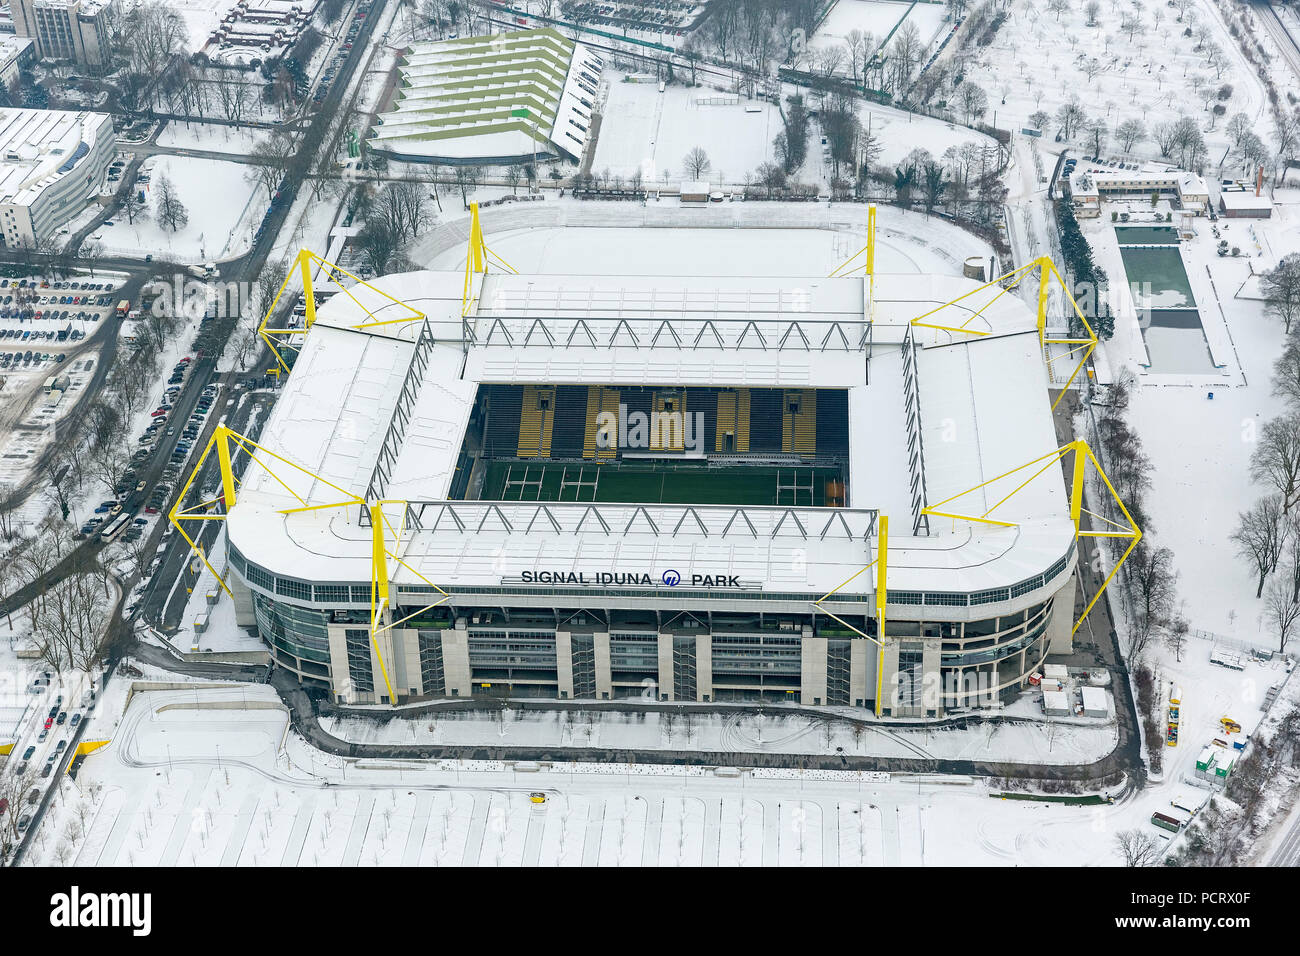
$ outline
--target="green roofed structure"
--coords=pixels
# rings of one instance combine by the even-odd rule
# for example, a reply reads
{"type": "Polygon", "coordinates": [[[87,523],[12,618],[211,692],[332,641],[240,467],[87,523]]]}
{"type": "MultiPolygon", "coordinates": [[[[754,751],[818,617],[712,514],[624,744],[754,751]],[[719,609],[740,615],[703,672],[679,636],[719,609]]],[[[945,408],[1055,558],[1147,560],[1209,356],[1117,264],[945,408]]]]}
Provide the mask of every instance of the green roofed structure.
{"type": "Polygon", "coordinates": [[[595,52],[549,28],[412,45],[400,67],[401,81],[391,110],[382,114],[370,137],[370,148],[399,160],[447,163],[509,163],[566,156],[580,159],[589,133],[603,61],[595,52]]]}

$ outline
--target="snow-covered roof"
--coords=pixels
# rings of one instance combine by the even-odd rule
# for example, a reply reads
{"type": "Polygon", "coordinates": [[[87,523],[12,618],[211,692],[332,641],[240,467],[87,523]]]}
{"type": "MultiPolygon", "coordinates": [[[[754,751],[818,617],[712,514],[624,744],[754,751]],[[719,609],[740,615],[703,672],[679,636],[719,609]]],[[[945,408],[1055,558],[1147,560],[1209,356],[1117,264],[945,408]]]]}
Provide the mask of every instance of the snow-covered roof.
{"type": "Polygon", "coordinates": [[[2,108],[0,112],[0,202],[30,205],[41,191],[62,177],[74,172],[81,158],[93,148],[100,133],[112,135],[107,114],[85,112],[2,108]]]}
{"type": "Polygon", "coordinates": [[[382,114],[371,134],[373,147],[407,157],[462,160],[514,158],[560,151],[576,159],[582,155],[591,126],[602,58],[583,44],[574,42],[549,28],[413,45],[404,60],[395,108],[382,114]]]}
{"type": "Polygon", "coordinates": [[[1220,199],[1222,208],[1230,210],[1245,210],[1254,211],[1271,210],[1272,204],[1271,198],[1265,195],[1257,196],[1253,190],[1233,191],[1225,190],[1220,193],[1220,199]]]}
{"type": "Polygon", "coordinates": [[[1084,685],[1081,689],[1083,704],[1085,711],[1100,711],[1104,712],[1108,710],[1107,693],[1103,688],[1084,685]]]}
{"type": "MultiPolygon", "coordinates": [[[[1057,447],[1033,313],[1014,295],[1000,296],[971,327],[994,329],[982,339],[934,332],[914,350],[908,320],[980,285],[960,277],[876,276],[876,330],[869,362],[865,348],[866,279],[852,278],[487,275],[462,336],[463,273],[423,271],[389,276],[335,295],[319,311],[259,442],[320,477],[250,466],[229,519],[230,539],[246,558],[276,573],[301,579],[357,582],[369,580],[370,529],[359,525],[357,506],[280,515],[282,509],[327,504],[366,494],[392,422],[404,422],[386,451],[384,499],[431,502],[405,546],[396,581],[466,587],[499,586],[540,570],[723,569],[753,586],[780,592],[826,593],[871,560],[876,512],[891,515],[890,592],[971,592],[1011,587],[1062,565],[1074,542],[1060,467],[1051,467],[993,513],[1010,528],[932,518],[930,534],[913,537],[907,388],[917,390],[928,502],[935,504],[1051,452],[1057,447]],[[445,502],[480,383],[788,387],[844,388],[848,394],[850,458],[848,509],[745,508],[750,524],[741,535],[734,507],[700,507],[688,518],[681,506],[600,505],[597,519],[581,504],[554,505],[542,516],[535,503],[445,502]],[[401,398],[414,366],[414,391],[401,398]]],[[[1031,474],[1023,471],[1012,482],[965,496],[944,510],[980,515],[1031,474]]],[[[975,298],[941,312],[936,324],[959,324],[981,306],[975,298]]],[[[411,525],[400,504],[389,509],[393,527],[411,525]]]]}

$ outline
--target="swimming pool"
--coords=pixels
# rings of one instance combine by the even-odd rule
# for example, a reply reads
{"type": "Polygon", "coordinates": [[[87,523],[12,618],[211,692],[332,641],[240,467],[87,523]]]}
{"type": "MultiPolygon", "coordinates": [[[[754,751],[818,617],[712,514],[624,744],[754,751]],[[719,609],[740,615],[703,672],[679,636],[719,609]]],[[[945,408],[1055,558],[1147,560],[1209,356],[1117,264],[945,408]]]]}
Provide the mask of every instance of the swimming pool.
{"type": "Polygon", "coordinates": [[[1150,371],[1164,373],[1214,373],[1216,369],[1207,341],[1188,275],[1177,244],[1167,245],[1156,243],[1144,230],[1164,227],[1116,227],[1117,239],[1123,244],[1129,238],[1120,234],[1135,229],[1144,229],[1141,246],[1121,245],[1120,252],[1148,354],[1150,371]]]}
{"type": "Polygon", "coordinates": [[[1121,247],[1120,251],[1130,287],[1134,288],[1134,301],[1140,310],[1159,308],[1194,308],[1196,304],[1180,252],[1177,247],[1146,247],[1121,247]]]}
{"type": "Polygon", "coordinates": [[[1116,226],[1115,231],[1118,243],[1122,246],[1131,245],[1168,245],[1177,246],[1179,242],[1178,233],[1172,226],[1116,226]]]}

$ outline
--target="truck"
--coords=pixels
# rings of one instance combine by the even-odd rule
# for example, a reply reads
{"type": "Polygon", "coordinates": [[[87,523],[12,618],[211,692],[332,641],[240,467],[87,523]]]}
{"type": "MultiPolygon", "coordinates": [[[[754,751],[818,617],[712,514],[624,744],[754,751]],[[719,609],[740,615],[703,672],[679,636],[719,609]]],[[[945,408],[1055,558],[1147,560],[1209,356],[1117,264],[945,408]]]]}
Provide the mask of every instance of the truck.
{"type": "Polygon", "coordinates": [[[125,317],[130,310],[130,301],[125,299],[118,302],[116,309],[116,313],[118,317],[125,317]]]}

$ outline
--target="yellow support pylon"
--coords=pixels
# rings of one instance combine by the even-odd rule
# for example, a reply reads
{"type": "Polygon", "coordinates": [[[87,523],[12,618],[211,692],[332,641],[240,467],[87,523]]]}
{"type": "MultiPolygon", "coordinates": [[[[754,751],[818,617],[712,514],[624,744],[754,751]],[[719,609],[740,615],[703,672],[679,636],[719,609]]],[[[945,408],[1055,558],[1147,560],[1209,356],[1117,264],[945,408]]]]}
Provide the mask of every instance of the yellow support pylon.
{"type": "Polygon", "coordinates": [[[885,645],[885,611],[887,599],[886,577],[888,544],[888,517],[880,513],[877,517],[877,542],[875,558],[821,598],[813,602],[813,606],[853,632],[877,645],[877,672],[875,710],[876,717],[882,715],[884,649],[885,645]],[[878,639],[826,609],[822,604],[872,567],[876,568],[875,603],[878,639]]]}
{"type": "Polygon", "coordinates": [[[1007,528],[1017,527],[1019,523],[990,517],[994,512],[1041,474],[1062,461],[1066,455],[1074,454],[1069,511],[1076,539],[1109,537],[1130,540],[1129,544],[1073,626],[1071,633],[1076,633],[1101,595],[1143,537],[1142,533],[1086,441],[1079,439],[1020,466],[922,509],[922,514],[1007,528]],[[940,510],[961,498],[1036,466],[1041,466],[980,514],[967,514],[951,510],[940,510]],[[1085,510],[1082,505],[1085,472],[1088,463],[1092,464],[1121,512],[1125,523],[1121,524],[1094,512],[1085,510]],[[1085,515],[1115,530],[1083,529],[1081,520],[1085,515]]]}
{"type": "Polygon", "coordinates": [[[426,317],[423,312],[356,276],[334,263],[329,262],[309,249],[304,248],[299,251],[261,321],[258,332],[276,359],[275,374],[289,373],[290,366],[276,344],[276,339],[283,340],[281,347],[297,336],[303,336],[316,322],[315,281],[312,276],[313,265],[319,265],[324,276],[336,286],[341,294],[346,295],[370,320],[350,327],[359,330],[384,325],[420,321],[426,317]],[[272,328],[269,324],[294,273],[299,275],[303,288],[306,311],[305,328],[272,328]],[[349,288],[343,285],[340,277],[346,278],[409,312],[396,318],[379,319],[371,308],[364,305],[349,288]]]}
{"type": "Polygon", "coordinates": [[[298,501],[298,505],[277,510],[278,514],[288,516],[304,512],[361,506],[366,507],[371,523],[371,641],[390,700],[397,703],[378,636],[422,613],[449,601],[451,596],[404,560],[400,552],[405,526],[394,528],[384,512],[384,506],[399,505],[405,521],[407,501],[386,499],[370,502],[223,425],[218,425],[168,515],[168,519],[224,590],[233,597],[233,593],[222,576],[218,574],[186,526],[187,521],[224,521],[236,503],[238,480],[233,471],[234,456],[241,451],[261,466],[267,475],[298,501]],[[385,614],[391,614],[391,592],[390,560],[442,595],[440,599],[390,623],[382,623],[385,614]],[[215,448],[222,489],[221,497],[185,508],[181,505],[215,448]],[[321,504],[311,504],[275,471],[275,462],[340,493],[342,499],[321,504]],[[394,543],[389,547],[389,534],[394,543]]]}
{"type": "Polygon", "coordinates": [[[473,276],[486,273],[490,259],[512,274],[518,274],[516,270],[486,246],[480,219],[478,202],[470,203],[471,218],[463,289],[461,317],[469,315],[476,297],[473,288],[473,276]]]}
{"type": "Polygon", "coordinates": [[[867,222],[867,241],[865,245],[833,270],[828,277],[846,277],[863,267],[865,276],[874,277],[874,257],[876,242],[876,205],[871,203],[868,207],[867,222]],[[866,258],[862,266],[851,265],[859,258],[865,254],[866,258]]]}

